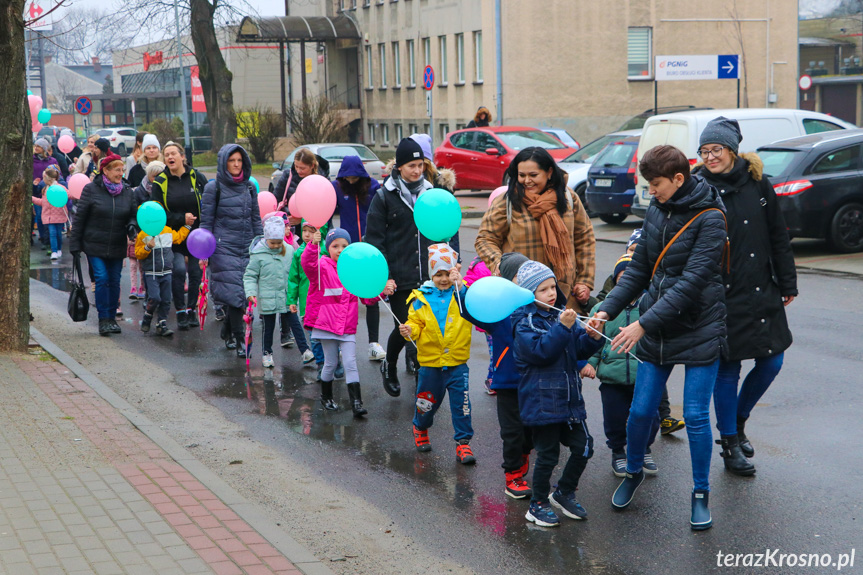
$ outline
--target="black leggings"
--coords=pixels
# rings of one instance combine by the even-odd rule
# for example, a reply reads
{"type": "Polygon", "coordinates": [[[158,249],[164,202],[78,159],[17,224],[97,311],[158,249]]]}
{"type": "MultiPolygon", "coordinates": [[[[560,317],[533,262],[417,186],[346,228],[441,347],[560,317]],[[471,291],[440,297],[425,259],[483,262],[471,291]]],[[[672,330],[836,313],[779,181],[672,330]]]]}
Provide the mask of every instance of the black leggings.
{"type": "MultiPolygon", "coordinates": [[[[407,321],[408,313],[408,308],[407,299],[413,290],[409,289],[407,290],[399,290],[389,297],[389,303],[392,311],[402,324],[407,321]]],[[[390,334],[388,339],[386,353],[387,353],[386,360],[389,363],[394,365],[397,361],[402,350],[406,346],[406,341],[399,332],[399,326],[395,325],[393,330],[390,334]]]]}
{"type": "Polygon", "coordinates": [[[262,320],[262,350],[263,354],[272,354],[273,352],[272,346],[273,346],[274,333],[277,314],[261,314],[260,317],[262,320]]]}
{"type": "Polygon", "coordinates": [[[243,321],[244,309],[228,305],[224,305],[225,317],[222,330],[222,337],[227,340],[231,335],[236,339],[240,346],[245,339],[245,326],[243,321]]]}
{"type": "Polygon", "coordinates": [[[369,343],[375,343],[379,341],[379,333],[380,311],[377,301],[375,304],[366,306],[366,320],[368,333],[369,343]]]}

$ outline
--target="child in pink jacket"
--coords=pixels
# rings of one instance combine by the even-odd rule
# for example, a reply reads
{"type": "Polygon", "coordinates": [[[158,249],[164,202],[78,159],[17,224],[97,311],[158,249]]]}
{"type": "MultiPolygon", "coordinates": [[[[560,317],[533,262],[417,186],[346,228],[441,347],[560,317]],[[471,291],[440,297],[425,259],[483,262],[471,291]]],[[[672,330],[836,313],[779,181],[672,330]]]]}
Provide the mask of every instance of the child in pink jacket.
{"type": "Polygon", "coordinates": [[[59,208],[51,205],[47,199],[47,191],[50,186],[58,184],[60,172],[52,166],[44,170],[40,184],[42,191],[42,197],[32,196],[33,204],[42,206],[41,221],[47,228],[49,233],[51,250],[50,260],[54,263],[58,262],[62,256],[62,240],[64,227],[69,218],[65,206],[59,208]]]}
{"type": "MultiPolygon", "coordinates": [[[[484,277],[487,277],[492,275],[484,262],[478,256],[469,264],[468,270],[463,279],[464,283],[469,287],[476,281],[484,277]]],[[[495,396],[497,392],[491,388],[494,372],[493,351],[493,341],[491,335],[478,327],[475,329],[485,334],[489,352],[490,362],[486,380],[484,382],[487,394],[495,396]]]]}
{"type": "Polygon", "coordinates": [[[345,371],[347,386],[354,416],[359,417],[367,414],[367,410],[363,407],[356,358],[356,335],[358,320],[358,299],[344,288],[338,276],[337,265],[340,254],[350,244],[350,236],[344,229],[334,228],[328,232],[325,243],[326,255],[319,259],[320,231],[315,232],[311,243],[307,245],[301,256],[301,265],[309,281],[309,286],[304,319],[305,328],[312,332],[312,339],[319,340],[323,348],[325,360],[321,375],[321,402],[325,410],[336,410],[337,406],[333,398],[333,383],[335,370],[338,364],[340,350],[345,371]]]}

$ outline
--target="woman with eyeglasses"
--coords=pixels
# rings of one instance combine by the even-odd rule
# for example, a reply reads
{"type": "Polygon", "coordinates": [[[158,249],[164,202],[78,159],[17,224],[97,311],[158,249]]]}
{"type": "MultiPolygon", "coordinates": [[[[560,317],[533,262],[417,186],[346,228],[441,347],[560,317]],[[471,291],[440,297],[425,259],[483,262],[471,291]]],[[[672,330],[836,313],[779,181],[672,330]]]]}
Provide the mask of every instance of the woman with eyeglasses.
{"type": "Polygon", "coordinates": [[[707,124],[700,138],[699,154],[703,162],[693,170],[717,188],[726,207],[731,250],[730,273],[725,279],[726,297],[728,354],[720,363],[714,394],[714,400],[725,467],[732,474],[746,476],[755,474],[755,467],[749,460],[755,451],[745,434],[744,428],[752,410],[781,370],[785,350],[792,344],[792,338],[784,308],[797,297],[796,269],[787,228],[772,185],[764,174],[762,160],[754,153],[737,153],[742,136],[737,120],[718,117],[707,124]],[[755,366],[745,377],[738,394],[741,360],[755,359],[755,366]]]}

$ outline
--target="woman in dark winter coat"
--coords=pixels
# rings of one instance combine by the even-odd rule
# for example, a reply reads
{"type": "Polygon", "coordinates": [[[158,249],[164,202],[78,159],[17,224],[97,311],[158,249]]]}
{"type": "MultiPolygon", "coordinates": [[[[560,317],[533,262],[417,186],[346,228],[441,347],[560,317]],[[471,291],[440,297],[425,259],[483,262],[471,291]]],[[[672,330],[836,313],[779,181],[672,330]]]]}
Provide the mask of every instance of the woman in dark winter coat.
{"type": "Polygon", "coordinates": [[[213,233],[217,241],[216,250],[209,260],[200,260],[201,265],[210,264],[210,288],[214,301],[225,306],[225,318],[222,330],[222,336],[228,349],[236,349],[238,357],[245,358],[244,346],[240,345],[244,335],[243,313],[246,302],[243,278],[249,259],[249,247],[253,239],[263,233],[255,188],[249,181],[251,174],[251,162],[247,153],[240,145],[227,144],[218,151],[217,179],[206,184],[201,202],[201,214],[200,227],[213,233]]]}
{"type": "MultiPolygon", "coordinates": [[[[183,147],[176,143],[168,141],[163,150],[166,168],[153,182],[151,189],[151,197],[167,211],[167,226],[177,231],[187,225],[193,230],[198,228],[201,211],[201,198],[207,179],[187,164],[183,147]]],[[[197,258],[190,254],[185,239],[182,243],[173,245],[172,299],[176,310],[178,330],[184,331],[199,325],[196,315],[196,305],[202,274],[197,258]],[[188,274],[188,291],[184,290],[188,274]]]]}
{"type": "Polygon", "coordinates": [[[127,238],[134,238],[138,232],[135,227],[137,206],[132,189],[123,181],[124,163],[118,155],[110,154],[100,162],[100,174],[84,187],[78,203],[69,240],[70,250],[74,257],[79,257],[82,251],[86,254],[95,279],[95,298],[99,321],[99,334],[104,336],[122,331],[116,321],[116,315],[120,294],[120,283],[123,261],[127,253],[127,238]]]}
{"type": "Polygon", "coordinates": [[[699,152],[705,164],[694,170],[717,188],[726,207],[731,250],[730,275],[726,280],[726,297],[728,340],[728,355],[720,364],[714,398],[725,468],[738,475],[752,475],[756,468],[745,458],[754,456],[754,450],[745,435],[744,426],[753,408],[781,370],[785,350],[792,344],[792,338],[784,309],[797,295],[796,267],[785,222],[772,185],[763,173],[763,163],[755,153],[737,154],[742,135],[737,121],[719,117],[709,123],[701,135],[699,152]],[[738,394],[737,390],[741,369],[741,360],[755,359],[755,366],[746,376],[738,394]]]}
{"type": "MultiPolygon", "coordinates": [[[[641,174],[649,184],[653,199],[645,217],[642,237],[626,271],[594,315],[601,320],[613,319],[646,289],[639,307],[640,319],[613,335],[612,349],[629,352],[638,343],[638,355],[643,362],[639,365],[627,427],[627,457],[626,476],[613,495],[612,504],[618,508],[627,507],[644,478],[643,464],[647,443],[665,385],[675,365],[685,365],[683,409],[690,449],[693,477],[691,529],[702,530],[713,526],[708,505],[710,460],[712,449],[709,408],[726,333],[724,295],[720,263],[727,245],[723,206],[717,190],[697,176],[690,176],[690,166],[685,156],[673,146],[659,146],[646,152],[640,164],[641,174]]],[[[601,321],[591,320],[592,327],[601,328],[601,321]]]]}
{"type": "MultiPolygon", "coordinates": [[[[336,192],[337,204],[340,216],[340,227],[347,231],[351,238],[351,243],[364,240],[366,229],[367,214],[372,199],[380,188],[380,184],[368,174],[360,157],[356,156],[347,156],[342,161],[337,178],[333,184],[336,192]]],[[[380,315],[377,301],[370,305],[366,305],[366,320],[369,338],[369,360],[383,360],[386,356],[386,352],[379,343],[379,325],[380,315]]]]}
{"type": "MultiPolygon", "coordinates": [[[[389,298],[392,311],[402,324],[407,321],[408,309],[407,300],[412,291],[430,279],[428,272],[428,247],[434,243],[419,232],[413,217],[413,207],[420,194],[435,186],[424,177],[425,165],[423,148],[414,140],[405,137],[399,144],[396,152],[395,167],[379,192],[374,195],[368,210],[365,241],[378,248],[387,260],[390,278],[388,285],[394,292],[389,298]]],[[[394,398],[400,395],[400,384],[396,371],[397,360],[406,343],[396,324],[388,339],[385,359],[382,363],[381,369],[385,391],[394,398]]],[[[416,360],[416,348],[411,344],[406,355],[408,373],[415,374],[418,367],[416,360]]],[[[459,251],[458,234],[449,242],[454,251],[459,251]]]]}
{"type": "MultiPolygon", "coordinates": [[[[315,174],[329,178],[329,162],[312,152],[307,148],[300,148],[294,155],[294,159],[291,169],[283,172],[274,189],[274,194],[281,207],[287,206],[291,197],[295,192],[298,185],[305,177],[315,174]]],[[[296,218],[292,225],[300,224],[300,219],[296,218]]]]}
{"type": "Polygon", "coordinates": [[[474,118],[468,123],[467,128],[482,127],[488,127],[492,121],[492,117],[489,109],[484,106],[480,106],[477,111],[474,118]]]}

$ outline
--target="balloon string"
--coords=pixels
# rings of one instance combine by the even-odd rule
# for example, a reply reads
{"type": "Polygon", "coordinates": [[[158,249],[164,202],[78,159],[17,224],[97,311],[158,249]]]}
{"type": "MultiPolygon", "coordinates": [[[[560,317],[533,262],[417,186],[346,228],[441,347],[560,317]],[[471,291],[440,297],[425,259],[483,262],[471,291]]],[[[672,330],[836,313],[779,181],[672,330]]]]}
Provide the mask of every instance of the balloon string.
{"type": "MultiPolygon", "coordinates": [[[[396,322],[399,326],[403,325],[399,319],[394,313],[391,309],[389,305],[386,303],[381,295],[377,296],[383,304],[386,309],[390,312],[396,322]]],[[[416,343],[411,337],[407,338],[413,343],[414,347],[418,349],[416,343]]]]}
{"type": "MultiPolygon", "coordinates": [[[[613,340],[609,337],[593,328],[579,318],[584,318],[588,316],[578,316],[577,314],[576,318],[577,322],[587,330],[593,331],[597,333],[602,337],[611,343],[613,340]]],[[[535,299],[536,302],[556,311],[563,313],[564,310],[554,307],[539,301],[540,300],[535,299]]],[[[631,352],[626,352],[640,363],[644,363],[635,354],[631,352]]],[[[602,320],[599,318],[595,318],[601,321],[608,321],[606,320],[602,320]]]]}

